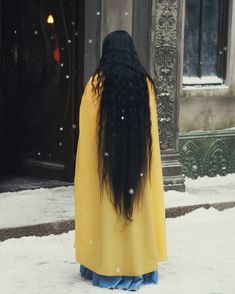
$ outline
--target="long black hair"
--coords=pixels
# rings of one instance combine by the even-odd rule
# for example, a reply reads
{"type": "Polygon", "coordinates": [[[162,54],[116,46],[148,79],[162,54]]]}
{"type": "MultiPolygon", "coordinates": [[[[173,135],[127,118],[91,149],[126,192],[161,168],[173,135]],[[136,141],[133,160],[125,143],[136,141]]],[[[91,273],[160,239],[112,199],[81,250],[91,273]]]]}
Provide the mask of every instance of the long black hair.
{"type": "Polygon", "coordinates": [[[97,121],[97,143],[98,167],[99,179],[102,190],[105,184],[107,192],[109,186],[110,197],[116,212],[124,216],[126,220],[132,221],[132,217],[134,205],[139,203],[142,198],[144,185],[146,180],[150,175],[151,158],[152,154],[151,121],[150,116],[149,95],[147,81],[147,77],[154,87],[152,79],[140,63],[131,36],[125,31],[119,30],[110,33],[105,38],[102,45],[102,55],[98,66],[92,78],[93,91],[100,94],[100,100],[97,121]]]}

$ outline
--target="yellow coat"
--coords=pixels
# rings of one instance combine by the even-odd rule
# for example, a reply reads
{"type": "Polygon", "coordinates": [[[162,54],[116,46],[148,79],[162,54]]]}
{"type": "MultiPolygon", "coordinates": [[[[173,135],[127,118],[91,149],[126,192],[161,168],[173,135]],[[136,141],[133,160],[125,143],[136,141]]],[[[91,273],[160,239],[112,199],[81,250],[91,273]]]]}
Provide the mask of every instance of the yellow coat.
{"type": "Polygon", "coordinates": [[[95,272],[102,275],[137,276],[156,270],[160,261],[167,260],[165,217],[165,212],[163,190],[163,183],[161,162],[158,131],[158,126],[155,96],[149,80],[148,85],[150,92],[150,104],[152,128],[152,145],[153,151],[151,173],[151,184],[147,180],[144,195],[144,204],[141,210],[134,210],[132,223],[125,225],[125,221],[122,216],[118,217],[107,195],[102,194],[102,201],[100,201],[100,189],[97,170],[96,139],[96,117],[98,108],[98,104],[94,102],[96,98],[92,92],[91,81],[89,79],[82,97],[80,109],[79,124],[80,133],[77,150],[74,183],[75,209],[75,250],[76,260],[83,265],[95,272]]]}

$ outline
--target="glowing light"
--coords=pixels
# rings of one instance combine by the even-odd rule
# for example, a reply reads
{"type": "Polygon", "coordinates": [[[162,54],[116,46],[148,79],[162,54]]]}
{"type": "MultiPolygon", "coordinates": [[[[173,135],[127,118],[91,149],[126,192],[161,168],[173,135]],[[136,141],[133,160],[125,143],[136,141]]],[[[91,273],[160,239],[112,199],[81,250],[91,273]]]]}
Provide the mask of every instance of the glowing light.
{"type": "Polygon", "coordinates": [[[53,24],[54,23],[54,19],[52,15],[50,14],[47,19],[47,23],[49,24],[53,24]]]}
{"type": "Polygon", "coordinates": [[[60,52],[58,47],[56,48],[55,48],[53,53],[54,57],[54,59],[58,64],[60,60],[60,52]]]}

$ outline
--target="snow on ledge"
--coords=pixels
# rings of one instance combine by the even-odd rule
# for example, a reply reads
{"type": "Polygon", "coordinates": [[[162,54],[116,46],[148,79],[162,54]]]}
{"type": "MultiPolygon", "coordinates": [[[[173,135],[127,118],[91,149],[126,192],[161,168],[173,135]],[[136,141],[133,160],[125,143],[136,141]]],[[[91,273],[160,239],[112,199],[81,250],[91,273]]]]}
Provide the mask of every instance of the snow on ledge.
{"type": "Polygon", "coordinates": [[[223,79],[220,78],[216,76],[204,76],[200,78],[198,77],[188,77],[184,76],[183,79],[183,84],[186,85],[200,85],[217,84],[223,84],[223,79]]]}

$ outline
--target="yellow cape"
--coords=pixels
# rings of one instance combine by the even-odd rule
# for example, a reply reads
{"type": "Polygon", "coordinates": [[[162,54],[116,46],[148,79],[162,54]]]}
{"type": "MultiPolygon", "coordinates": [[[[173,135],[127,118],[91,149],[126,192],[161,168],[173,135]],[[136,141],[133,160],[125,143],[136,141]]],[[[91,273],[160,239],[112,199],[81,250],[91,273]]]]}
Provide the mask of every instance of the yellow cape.
{"type": "Polygon", "coordinates": [[[102,193],[102,201],[100,201],[100,189],[97,169],[96,138],[96,118],[98,105],[95,101],[90,78],[83,94],[80,107],[79,126],[80,131],[76,157],[74,184],[75,208],[75,250],[76,260],[83,265],[95,272],[102,275],[137,276],[156,270],[160,261],[167,260],[165,213],[163,190],[163,182],[157,119],[156,102],[154,91],[149,81],[148,84],[150,95],[150,105],[152,129],[152,146],[153,150],[151,170],[151,183],[147,181],[143,197],[144,203],[141,210],[134,210],[132,223],[126,225],[123,217],[118,217],[107,195],[102,193]]]}

